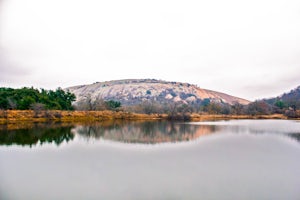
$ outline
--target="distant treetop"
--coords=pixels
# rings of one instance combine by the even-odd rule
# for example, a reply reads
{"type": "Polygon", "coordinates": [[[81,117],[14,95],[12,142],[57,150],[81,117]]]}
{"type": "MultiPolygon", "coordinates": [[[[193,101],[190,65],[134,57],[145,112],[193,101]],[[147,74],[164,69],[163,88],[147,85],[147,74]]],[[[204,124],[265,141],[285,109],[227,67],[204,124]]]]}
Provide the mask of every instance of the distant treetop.
{"type": "Polygon", "coordinates": [[[55,91],[51,90],[39,89],[25,87],[20,89],[6,88],[2,87],[0,90],[0,109],[16,109],[23,110],[32,109],[35,104],[43,104],[46,109],[65,110],[73,110],[72,103],[76,99],[75,95],[69,92],[66,92],[60,88],[56,89],[55,91]]]}

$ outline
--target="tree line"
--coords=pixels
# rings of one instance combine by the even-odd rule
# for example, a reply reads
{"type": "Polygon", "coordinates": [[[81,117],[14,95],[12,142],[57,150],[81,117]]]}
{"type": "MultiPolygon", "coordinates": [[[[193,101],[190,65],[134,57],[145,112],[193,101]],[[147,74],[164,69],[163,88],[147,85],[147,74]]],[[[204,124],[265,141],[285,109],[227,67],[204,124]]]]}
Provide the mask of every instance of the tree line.
{"type": "Polygon", "coordinates": [[[0,90],[0,109],[5,109],[3,110],[12,109],[24,110],[33,109],[39,109],[62,110],[73,110],[72,102],[74,102],[76,98],[74,94],[65,91],[60,88],[54,90],[36,89],[32,87],[31,88],[25,87],[19,89],[7,88],[2,87],[0,90]]]}
{"type": "Polygon", "coordinates": [[[279,97],[254,101],[247,105],[243,105],[237,102],[231,105],[224,102],[220,102],[212,99],[205,99],[192,103],[186,104],[178,102],[159,103],[159,102],[152,100],[145,101],[139,104],[127,106],[122,106],[120,101],[110,100],[106,100],[99,98],[93,100],[89,97],[79,101],[73,107],[72,103],[76,99],[75,95],[60,88],[53,90],[38,89],[25,87],[20,89],[4,88],[0,88],[0,109],[5,110],[10,109],[29,110],[27,109],[38,110],[48,109],[53,110],[104,110],[125,111],[130,112],[150,114],[168,114],[171,119],[188,119],[189,114],[193,113],[235,115],[258,115],[279,114],[283,114],[289,117],[300,117],[300,87],[290,92],[279,97]]]}
{"type": "Polygon", "coordinates": [[[132,112],[136,113],[151,114],[167,114],[172,119],[188,119],[189,114],[193,113],[204,114],[212,114],[235,115],[260,115],[279,114],[283,114],[289,117],[299,117],[300,102],[300,98],[296,95],[297,96],[285,95],[290,98],[278,98],[258,100],[251,103],[247,105],[243,105],[237,102],[230,104],[212,99],[207,98],[200,101],[195,102],[187,104],[180,102],[166,102],[162,103],[154,100],[146,100],[141,103],[132,105],[121,105],[120,101],[109,100],[105,101],[104,99],[98,98],[92,100],[92,98],[88,97],[76,103],[75,109],[80,110],[111,110],[132,112]]]}
{"type": "Polygon", "coordinates": [[[121,107],[122,105],[120,101],[110,100],[105,100],[101,98],[97,98],[94,100],[92,100],[91,96],[89,96],[77,102],[75,106],[74,106],[76,110],[91,111],[98,111],[109,110],[118,111],[122,110],[121,107]]]}
{"type": "Polygon", "coordinates": [[[178,102],[174,102],[170,103],[160,104],[154,101],[147,101],[137,105],[123,108],[133,112],[151,114],[168,114],[170,119],[189,119],[189,115],[192,113],[205,114],[212,114],[235,115],[253,115],[251,116],[259,115],[282,114],[288,117],[293,118],[300,117],[300,98],[294,98],[290,101],[284,100],[278,98],[274,100],[267,99],[254,101],[246,105],[241,104],[237,102],[229,104],[222,102],[215,101],[211,99],[203,99],[200,103],[194,104],[185,104],[178,102]]]}

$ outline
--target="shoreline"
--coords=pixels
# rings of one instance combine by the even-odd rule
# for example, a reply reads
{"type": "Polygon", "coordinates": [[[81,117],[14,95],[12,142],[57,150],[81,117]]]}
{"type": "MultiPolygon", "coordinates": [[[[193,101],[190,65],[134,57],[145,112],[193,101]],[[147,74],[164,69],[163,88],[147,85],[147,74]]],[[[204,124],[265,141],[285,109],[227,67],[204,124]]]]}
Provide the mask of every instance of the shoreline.
{"type": "MultiPolygon", "coordinates": [[[[168,120],[168,114],[142,114],[125,112],[119,111],[120,112],[112,111],[63,111],[57,110],[41,111],[37,112],[30,110],[9,110],[5,111],[1,110],[0,113],[0,124],[24,123],[29,122],[35,123],[38,122],[94,122],[110,120],[168,120]]],[[[219,120],[242,119],[290,119],[285,116],[281,114],[263,115],[232,115],[210,114],[189,114],[190,119],[187,121],[202,121],[219,120]]],[[[299,120],[299,118],[295,118],[295,120],[299,120]]]]}
{"type": "Polygon", "coordinates": [[[150,114],[142,114],[125,112],[107,111],[70,111],[52,110],[42,111],[36,112],[32,110],[9,110],[5,111],[1,110],[0,113],[0,124],[16,123],[25,122],[34,122],[32,123],[41,122],[93,122],[111,120],[154,120],[165,119],[168,115],[150,114]]]}
{"type": "MultiPolygon", "coordinates": [[[[3,116],[3,109],[0,113],[0,130],[9,130],[26,129],[30,129],[34,127],[54,126],[67,126],[82,125],[101,124],[101,126],[105,126],[114,123],[134,122],[155,121],[164,120],[168,121],[181,122],[184,120],[169,120],[167,114],[143,114],[123,112],[109,111],[62,111],[58,110],[44,111],[37,113],[31,110],[8,110],[3,116]]],[[[299,118],[295,118],[291,119],[281,114],[265,115],[257,115],[253,116],[249,115],[240,115],[196,114],[189,114],[190,118],[187,122],[211,121],[224,120],[268,119],[289,120],[300,120],[299,118]]]]}

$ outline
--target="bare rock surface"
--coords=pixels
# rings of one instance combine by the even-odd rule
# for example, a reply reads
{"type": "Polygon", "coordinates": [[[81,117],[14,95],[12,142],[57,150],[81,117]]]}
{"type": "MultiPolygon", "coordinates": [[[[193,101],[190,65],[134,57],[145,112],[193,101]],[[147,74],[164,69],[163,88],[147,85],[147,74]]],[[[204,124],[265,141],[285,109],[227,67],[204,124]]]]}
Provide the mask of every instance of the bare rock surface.
{"type": "Polygon", "coordinates": [[[66,88],[69,91],[75,94],[77,98],[76,102],[83,101],[89,99],[92,101],[103,100],[111,100],[120,101],[124,105],[135,105],[145,101],[154,101],[158,103],[166,103],[175,102],[188,104],[191,103],[198,103],[206,99],[215,102],[233,104],[237,102],[244,105],[249,103],[249,101],[241,98],[236,97],[223,93],[205,89],[199,87],[188,83],[174,82],[170,82],[153,79],[126,79],[124,80],[118,80],[102,82],[98,82],[88,85],[83,85],[66,88]]]}

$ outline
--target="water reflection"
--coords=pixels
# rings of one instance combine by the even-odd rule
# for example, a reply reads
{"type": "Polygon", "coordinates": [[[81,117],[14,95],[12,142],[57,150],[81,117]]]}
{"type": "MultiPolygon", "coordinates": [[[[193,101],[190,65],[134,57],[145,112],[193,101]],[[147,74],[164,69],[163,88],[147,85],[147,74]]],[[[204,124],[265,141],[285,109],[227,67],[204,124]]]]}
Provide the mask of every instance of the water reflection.
{"type": "Polygon", "coordinates": [[[35,124],[24,128],[5,126],[0,126],[0,145],[15,145],[30,146],[38,144],[53,143],[59,146],[62,142],[66,141],[67,142],[74,139],[76,135],[88,139],[103,139],[117,141],[127,143],[145,143],[150,144],[166,142],[176,142],[193,140],[201,136],[211,134],[217,131],[218,127],[216,126],[209,126],[205,125],[201,126],[195,126],[190,124],[180,123],[175,123],[164,121],[104,121],[106,122],[99,123],[79,125],[46,124],[35,124]]]}
{"type": "Polygon", "coordinates": [[[295,133],[291,134],[288,134],[288,136],[297,141],[300,142],[300,133],[295,133]]]}
{"type": "Polygon", "coordinates": [[[187,123],[179,123],[164,121],[107,121],[90,124],[85,124],[81,125],[75,124],[33,124],[25,126],[0,126],[0,145],[13,145],[32,146],[37,144],[54,143],[58,146],[65,141],[67,142],[72,140],[76,137],[95,140],[103,139],[126,143],[137,143],[148,144],[189,141],[194,140],[202,136],[215,133],[256,134],[280,134],[300,142],[300,123],[296,123],[292,121],[256,120],[232,120],[230,121],[205,122],[187,123]]]}
{"type": "Polygon", "coordinates": [[[150,121],[146,122],[124,122],[116,121],[111,124],[98,124],[87,126],[78,126],[73,131],[83,137],[88,138],[103,139],[123,142],[128,143],[145,143],[150,144],[168,142],[176,142],[193,140],[201,136],[211,134],[217,130],[217,126],[209,126],[205,125],[201,126],[195,126],[190,124],[180,123],[175,123],[163,121],[157,122],[150,121]]]}
{"type": "Polygon", "coordinates": [[[267,121],[253,120],[251,121],[232,121],[212,123],[188,124],[161,122],[131,122],[121,121],[79,125],[35,125],[31,128],[16,129],[12,127],[3,127],[0,138],[0,199],[28,200],[35,199],[51,200],[56,199],[67,199],[78,200],[85,199],[94,200],[103,199],[108,200],[157,199],[161,200],[170,199],[223,199],[227,200],[238,199],[246,200],[261,199],[275,199],[300,200],[300,194],[300,144],[289,139],[294,136],[299,142],[300,124],[292,121],[267,121]],[[183,145],[177,143],[162,145],[142,145],[122,144],[111,142],[94,142],[102,138],[124,142],[144,142],[144,143],[185,141],[200,138],[197,142],[188,142],[183,145]],[[67,140],[73,140],[67,144],[65,143],[58,148],[54,145],[38,145],[34,148],[28,149],[14,145],[10,146],[3,146],[8,144],[31,145],[39,143],[55,142],[59,144],[67,140]],[[120,146],[126,146],[131,148],[115,148],[120,146]]]}
{"type": "Polygon", "coordinates": [[[59,146],[62,142],[67,141],[73,140],[74,136],[74,135],[71,131],[73,127],[74,126],[63,126],[59,124],[58,125],[48,124],[36,124],[29,128],[15,129],[10,129],[9,127],[5,126],[1,126],[0,133],[0,145],[15,145],[30,146],[30,147],[37,144],[54,143],[59,146]]]}
{"type": "Polygon", "coordinates": [[[288,137],[297,141],[300,142],[300,124],[298,121],[288,120],[228,120],[230,121],[223,120],[218,121],[196,122],[188,123],[198,126],[204,126],[202,125],[211,126],[217,126],[219,130],[223,133],[247,134],[262,135],[270,134],[273,135],[279,135],[283,136],[288,137]]]}

